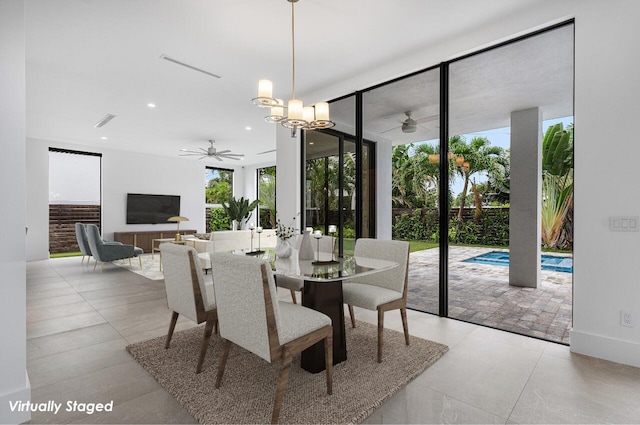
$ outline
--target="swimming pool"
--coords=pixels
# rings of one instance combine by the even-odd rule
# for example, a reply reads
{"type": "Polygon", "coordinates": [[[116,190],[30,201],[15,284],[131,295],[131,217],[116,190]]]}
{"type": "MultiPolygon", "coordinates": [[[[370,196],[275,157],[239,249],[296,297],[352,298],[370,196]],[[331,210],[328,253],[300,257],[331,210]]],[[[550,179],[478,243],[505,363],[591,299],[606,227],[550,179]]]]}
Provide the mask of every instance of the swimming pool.
{"type": "MultiPolygon", "coordinates": [[[[573,273],[573,262],[572,257],[557,256],[545,254],[541,255],[542,270],[555,271],[569,273],[573,273]]],[[[503,266],[509,266],[509,252],[496,251],[492,251],[481,255],[463,260],[465,262],[503,266]]]]}

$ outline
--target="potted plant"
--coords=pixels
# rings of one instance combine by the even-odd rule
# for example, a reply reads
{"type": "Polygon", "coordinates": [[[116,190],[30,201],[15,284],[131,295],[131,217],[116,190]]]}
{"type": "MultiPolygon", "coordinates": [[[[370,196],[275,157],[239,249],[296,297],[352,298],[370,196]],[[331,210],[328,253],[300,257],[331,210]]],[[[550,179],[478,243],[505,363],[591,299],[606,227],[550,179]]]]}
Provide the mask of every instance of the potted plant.
{"type": "Polygon", "coordinates": [[[232,230],[236,230],[239,228],[243,228],[245,223],[251,215],[253,211],[260,201],[256,200],[250,203],[249,200],[242,197],[238,199],[231,197],[227,203],[222,203],[222,207],[232,223],[232,230]]]}

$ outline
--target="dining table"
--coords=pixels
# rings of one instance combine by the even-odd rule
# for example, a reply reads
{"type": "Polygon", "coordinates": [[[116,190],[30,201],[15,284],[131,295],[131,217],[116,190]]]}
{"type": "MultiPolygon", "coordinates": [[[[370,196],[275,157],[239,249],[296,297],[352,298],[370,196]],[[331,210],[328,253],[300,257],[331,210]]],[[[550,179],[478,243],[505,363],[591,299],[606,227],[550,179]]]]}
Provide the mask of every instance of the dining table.
{"type": "MultiPolygon", "coordinates": [[[[392,269],[399,266],[398,262],[357,256],[350,254],[344,254],[337,256],[329,252],[315,252],[312,259],[300,259],[298,249],[293,249],[290,256],[285,258],[277,257],[273,249],[267,249],[258,256],[270,262],[277,283],[278,276],[285,276],[300,279],[304,281],[302,293],[302,305],[323,313],[331,318],[333,326],[333,365],[337,364],[347,360],[347,351],[344,308],[342,287],[344,281],[392,269]]],[[[325,370],[324,343],[320,342],[301,352],[301,367],[312,373],[318,373],[325,370]]]]}

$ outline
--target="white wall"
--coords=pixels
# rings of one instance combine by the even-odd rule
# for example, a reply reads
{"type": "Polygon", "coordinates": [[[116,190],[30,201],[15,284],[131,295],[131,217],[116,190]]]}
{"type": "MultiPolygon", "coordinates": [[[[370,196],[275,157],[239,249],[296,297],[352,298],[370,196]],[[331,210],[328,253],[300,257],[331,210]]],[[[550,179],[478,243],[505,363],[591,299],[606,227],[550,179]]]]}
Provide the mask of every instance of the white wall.
{"type": "Polygon", "coordinates": [[[22,0],[0,1],[0,145],[3,151],[0,157],[0,217],[4,225],[2,233],[3,242],[0,246],[0,323],[2,323],[0,355],[0,423],[18,423],[30,420],[29,412],[11,412],[9,402],[30,401],[30,388],[26,370],[26,310],[25,231],[25,126],[25,53],[24,8],[22,0]]]}
{"type": "Polygon", "coordinates": [[[299,231],[301,222],[300,211],[300,135],[298,134],[296,138],[291,138],[290,130],[277,124],[276,135],[277,158],[276,163],[277,170],[276,187],[278,216],[286,226],[292,218],[296,216],[295,226],[299,231]]]}
{"type": "MultiPolygon", "coordinates": [[[[176,195],[181,195],[181,215],[189,218],[188,222],[181,223],[181,230],[194,229],[200,232],[205,232],[204,175],[206,166],[211,164],[207,162],[104,149],[97,151],[83,146],[66,143],[29,139],[27,143],[27,204],[29,208],[27,215],[27,224],[30,229],[27,241],[27,260],[48,259],[48,151],[49,147],[102,153],[102,211],[103,237],[113,239],[113,232],[158,230],[171,232],[177,228],[174,223],[139,225],[126,225],[126,193],[138,193],[176,195]]],[[[242,167],[224,164],[224,168],[234,169],[234,196],[244,196],[244,177],[242,167]]]]}

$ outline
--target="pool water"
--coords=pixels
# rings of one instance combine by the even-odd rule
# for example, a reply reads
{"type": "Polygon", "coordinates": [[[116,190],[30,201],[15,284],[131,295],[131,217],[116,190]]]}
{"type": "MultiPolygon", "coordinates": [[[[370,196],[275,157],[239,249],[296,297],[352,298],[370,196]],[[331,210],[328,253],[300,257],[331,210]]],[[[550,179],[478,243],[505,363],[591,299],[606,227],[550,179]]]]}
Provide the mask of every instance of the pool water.
{"type": "MultiPolygon", "coordinates": [[[[573,271],[573,262],[572,257],[556,256],[552,255],[542,254],[541,257],[542,270],[554,271],[572,273],[573,271]]],[[[496,251],[492,251],[478,256],[463,260],[465,262],[503,266],[509,266],[509,252],[496,251]]]]}

